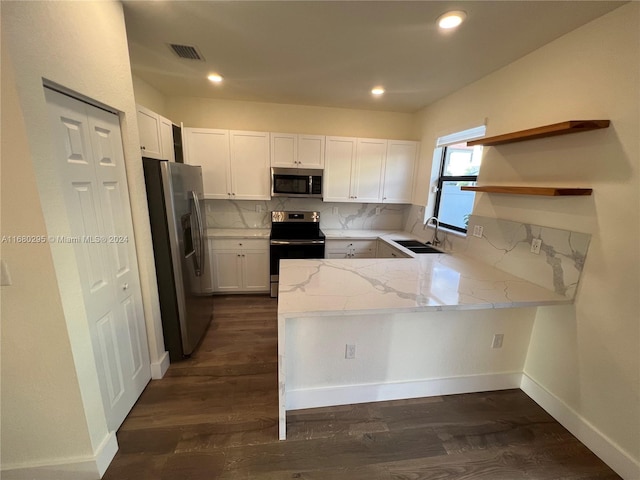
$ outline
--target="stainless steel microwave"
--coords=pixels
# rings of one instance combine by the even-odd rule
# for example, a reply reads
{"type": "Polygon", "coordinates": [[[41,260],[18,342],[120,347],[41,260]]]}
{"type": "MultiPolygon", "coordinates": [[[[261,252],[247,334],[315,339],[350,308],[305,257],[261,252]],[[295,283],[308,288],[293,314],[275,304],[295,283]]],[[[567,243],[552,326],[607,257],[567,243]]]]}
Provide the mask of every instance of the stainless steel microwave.
{"type": "Polygon", "coordinates": [[[272,168],[272,196],[300,197],[317,198],[322,198],[323,188],[323,171],[318,169],[275,168],[272,168]]]}

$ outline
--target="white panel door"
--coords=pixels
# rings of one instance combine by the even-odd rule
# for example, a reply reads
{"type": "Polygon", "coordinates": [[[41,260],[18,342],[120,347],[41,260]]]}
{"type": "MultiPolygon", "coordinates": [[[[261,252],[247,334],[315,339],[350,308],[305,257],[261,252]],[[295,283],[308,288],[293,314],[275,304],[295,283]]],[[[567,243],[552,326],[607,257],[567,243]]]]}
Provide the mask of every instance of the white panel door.
{"type": "Polygon", "coordinates": [[[137,104],[137,120],[139,132],[141,152],[142,156],[151,158],[162,159],[162,147],[160,139],[160,120],[158,114],[137,104]]]}
{"type": "Polygon", "coordinates": [[[228,199],[232,198],[229,139],[229,130],[191,128],[184,128],[184,135],[185,163],[202,167],[204,190],[204,199],[228,199]]]}
{"type": "Polygon", "coordinates": [[[231,176],[232,186],[232,198],[240,200],[270,200],[270,170],[269,137],[268,133],[264,132],[238,131],[230,131],[231,176]]]}
{"type": "Polygon", "coordinates": [[[162,158],[171,161],[175,161],[175,155],[173,137],[173,125],[171,121],[165,118],[160,116],[159,119],[160,132],[161,150],[162,158]]]}
{"type": "Polygon", "coordinates": [[[279,133],[270,133],[270,148],[271,158],[270,162],[272,167],[287,168],[297,168],[297,155],[298,157],[297,148],[298,142],[297,135],[293,134],[279,133]]]}
{"type": "Polygon", "coordinates": [[[298,162],[297,166],[301,168],[321,169],[324,168],[325,158],[325,136],[311,135],[298,135],[298,162]]]}
{"type": "Polygon", "coordinates": [[[383,185],[383,195],[382,199],[383,203],[411,203],[412,197],[414,180],[417,160],[418,142],[389,140],[388,142],[383,185]]]}
{"type": "Polygon", "coordinates": [[[211,254],[212,269],[213,275],[213,287],[215,292],[233,292],[241,290],[242,286],[242,261],[241,252],[234,250],[213,250],[211,254]]]}
{"type": "Polygon", "coordinates": [[[355,160],[356,146],[356,138],[344,137],[326,137],[325,164],[323,193],[323,200],[329,202],[345,202],[354,201],[350,193],[352,164],[355,160]]]}
{"type": "Polygon", "coordinates": [[[365,203],[374,203],[381,202],[382,198],[382,178],[386,156],[387,140],[367,139],[358,139],[356,153],[356,158],[352,175],[352,179],[351,194],[355,201],[365,203]]]}
{"type": "Polygon", "coordinates": [[[269,269],[270,267],[269,252],[268,248],[263,250],[242,250],[243,270],[243,286],[246,291],[269,291],[270,287],[270,274],[269,269]]]}
{"type": "Polygon", "coordinates": [[[57,163],[61,176],[72,237],[76,240],[73,244],[78,265],[84,303],[107,421],[110,429],[117,430],[150,379],[150,366],[137,266],[119,123],[116,116],[61,94],[47,89],[46,93],[55,145],[52,161],[57,163]]]}

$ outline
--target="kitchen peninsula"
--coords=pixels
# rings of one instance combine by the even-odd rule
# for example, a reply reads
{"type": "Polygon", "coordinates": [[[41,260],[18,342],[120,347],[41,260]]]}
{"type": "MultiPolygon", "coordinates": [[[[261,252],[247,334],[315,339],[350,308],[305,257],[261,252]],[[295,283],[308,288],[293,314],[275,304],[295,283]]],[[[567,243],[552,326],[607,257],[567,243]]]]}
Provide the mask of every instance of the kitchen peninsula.
{"type": "Polygon", "coordinates": [[[572,304],[572,299],[464,255],[432,254],[406,259],[285,260],[281,262],[278,316],[280,439],[286,438],[286,410],[372,401],[508,388],[518,388],[531,332],[536,306],[572,304]],[[491,337],[483,338],[489,323],[491,332],[504,334],[505,348],[492,348],[491,337]]]}

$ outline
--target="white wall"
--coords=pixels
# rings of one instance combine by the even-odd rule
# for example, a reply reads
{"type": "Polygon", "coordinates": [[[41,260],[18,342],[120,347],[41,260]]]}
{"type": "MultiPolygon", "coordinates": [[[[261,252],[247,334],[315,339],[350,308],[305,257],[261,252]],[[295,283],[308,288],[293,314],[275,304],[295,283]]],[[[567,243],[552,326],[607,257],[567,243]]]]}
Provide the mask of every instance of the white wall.
{"type": "Polygon", "coordinates": [[[413,203],[419,204],[426,199],[431,168],[431,152],[438,136],[467,128],[487,118],[487,136],[573,119],[610,119],[613,125],[608,129],[496,147],[486,147],[479,179],[479,184],[552,185],[587,186],[595,189],[592,197],[554,198],[481,194],[476,197],[475,214],[590,233],[592,238],[575,305],[571,307],[538,309],[524,372],[599,432],[605,438],[636,462],[640,461],[640,312],[639,199],[639,87],[639,18],[640,4],[632,2],[574,31],[420,112],[422,154],[418,187],[413,203]]]}
{"type": "MultiPolygon", "coordinates": [[[[1,344],[2,415],[1,422],[2,465],[21,463],[36,458],[56,458],[92,454],[79,387],[67,334],[64,313],[58,292],[51,252],[46,244],[30,247],[19,244],[4,243],[0,254],[8,266],[13,282],[11,286],[2,286],[0,291],[2,327],[1,344]],[[64,432],[64,442],[60,440],[60,432],[64,432]]],[[[23,117],[18,101],[13,72],[4,37],[2,43],[1,95],[2,137],[13,141],[2,141],[1,212],[1,235],[47,235],[32,164],[30,159],[23,117]]]]}
{"type": "Polygon", "coordinates": [[[132,77],[135,100],[136,103],[146,107],[154,112],[166,117],[166,105],[165,96],[156,89],[140,78],[134,75],[132,77]]]}
{"type": "Polygon", "coordinates": [[[413,140],[418,139],[413,114],[307,106],[209,99],[188,97],[166,97],[167,116],[174,121],[183,122],[186,127],[214,128],[326,135],[413,140]]]}
{"type": "MultiPolygon", "coordinates": [[[[159,360],[164,351],[144,184],[122,5],[116,1],[81,2],[2,2],[2,13],[3,55],[3,113],[4,117],[5,66],[13,66],[16,80],[7,85],[9,95],[14,84],[18,96],[10,111],[16,118],[2,124],[3,152],[8,138],[10,152],[19,151],[19,156],[3,155],[3,178],[3,206],[20,210],[25,197],[32,200],[19,222],[3,224],[2,228],[15,228],[14,235],[25,234],[25,230],[41,232],[45,228],[63,234],[68,230],[62,194],[56,187],[56,166],[50,160],[49,152],[53,151],[42,82],[46,79],[120,111],[121,123],[144,305],[152,362],[159,360]],[[21,178],[28,192],[24,193],[17,179],[21,178]],[[40,199],[33,192],[36,183],[40,199]]],[[[33,245],[14,250],[7,249],[7,258],[20,282],[11,287],[3,287],[3,329],[11,328],[16,337],[3,339],[2,414],[2,468],[59,463],[72,465],[95,460],[99,463],[106,444],[115,445],[113,434],[107,431],[80,292],[79,280],[72,250],[62,245],[47,245],[45,250],[33,245]],[[20,395],[26,395],[39,384],[49,392],[20,403],[20,395]],[[42,260],[42,268],[28,268],[35,259],[42,260]],[[55,401],[57,397],[68,400],[66,408],[55,401]],[[59,333],[48,337],[42,335],[53,328],[59,333]],[[49,379],[45,378],[54,366],[58,371],[49,379]],[[19,362],[26,354],[30,352],[30,361],[19,362]],[[32,305],[21,305],[26,298],[31,298],[32,305]],[[53,276],[51,257],[56,268],[53,276]],[[75,369],[69,364],[72,355],[75,369]],[[17,351],[16,361],[10,360],[17,351]],[[42,331],[34,336],[32,330],[42,331]]],[[[94,467],[99,470],[107,467],[102,463],[94,467]]]]}
{"type": "MultiPolygon", "coordinates": [[[[536,308],[520,308],[421,313],[310,317],[286,320],[286,392],[295,391],[297,396],[302,391],[316,392],[337,387],[351,387],[355,390],[364,385],[380,385],[404,382],[415,383],[472,376],[491,378],[496,375],[522,372],[536,308]],[[504,333],[504,346],[500,349],[491,348],[494,333],[504,333]],[[345,360],[345,348],[347,344],[356,345],[356,359],[345,360]]],[[[480,391],[492,389],[489,381],[480,391]]],[[[405,398],[400,388],[396,398],[405,398]]]]}

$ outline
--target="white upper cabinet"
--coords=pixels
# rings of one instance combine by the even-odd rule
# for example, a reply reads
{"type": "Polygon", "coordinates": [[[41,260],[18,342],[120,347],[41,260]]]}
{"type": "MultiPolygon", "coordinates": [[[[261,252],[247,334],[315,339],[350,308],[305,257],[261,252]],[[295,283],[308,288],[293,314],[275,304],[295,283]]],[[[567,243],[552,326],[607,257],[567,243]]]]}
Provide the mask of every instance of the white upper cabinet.
{"type": "Polygon", "coordinates": [[[175,161],[175,157],[173,133],[173,125],[171,121],[165,118],[160,116],[159,119],[160,130],[161,152],[163,159],[166,159],[170,161],[175,161]]]}
{"type": "Polygon", "coordinates": [[[412,198],[414,181],[417,165],[418,147],[419,143],[414,141],[389,140],[388,143],[384,173],[382,203],[400,203],[404,204],[411,203],[412,198]]]}
{"type": "Polygon", "coordinates": [[[232,199],[231,166],[229,130],[193,128],[183,128],[185,163],[202,167],[204,190],[205,199],[232,199]]]}
{"type": "Polygon", "coordinates": [[[297,168],[297,145],[298,147],[297,135],[293,134],[279,133],[270,133],[271,167],[292,168],[297,168]]]}
{"type": "Polygon", "coordinates": [[[352,169],[352,182],[351,191],[354,201],[365,203],[376,203],[382,201],[382,176],[384,171],[387,146],[387,140],[375,139],[358,139],[356,153],[356,158],[354,166],[352,169]]]}
{"type": "Polygon", "coordinates": [[[411,203],[414,180],[419,142],[377,139],[342,137],[326,137],[326,146],[324,184],[324,201],[368,203],[411,203]]]}
{"type": "Polygon", "coordinates": [[[271,167],[289,168],[324,169],[325,149],[325,137],[317,135],[310,135],[279,133],[270,133],[271,153],[271,167]]]}
{"type": "Polygon", "coordinates": [[[246,200],[270,200],[270,171],[269,136],[267,132],[230,131],[231,178],[232,182],[232,198],[246,200]]]}
{"type": "Polygon", "coordinates": [[[298,135],[298,162],[297,166],[300,168],[319,169],[323,169],[325,164],[325,136],[313,135],[298,135]]]}
{"type": "Polygon", "coordinates": [[[357,139],[349,137],[326,137],[325,168],[323,181],[324,183],[323,188],[324,192],[323,199],[327,202],[346,202],[357,201],[352,198],[351,191],[351,177],[352,165],[355,163],[357,139]]]}
{"type": "Polygon", "coordinates": [[[140,140],[140,147],[142,156],[152,158],[169,160],[174,161],[173,131],[172,126],[172,122],[164,117],[140,105],[136,105],[137,118],[140,140]]]}
{"type": "Polygon", "coordinates": [[[338,202],[380,203],[382,196],[382,180],[387,144],[387,140],[369,139],[359,139],[348,137],[327,137],[326,144],[326,149],[324,183],[324,200],[338,202]]]}
{"type": "Polygon", "coordinates": [[[201,166],[203,171],[204,195],[206,199],[269,200],[270,196],[270,178],[268,133],[264,132],[234,131],[196,128],[184,128],[185,163],[201,166]]]}

